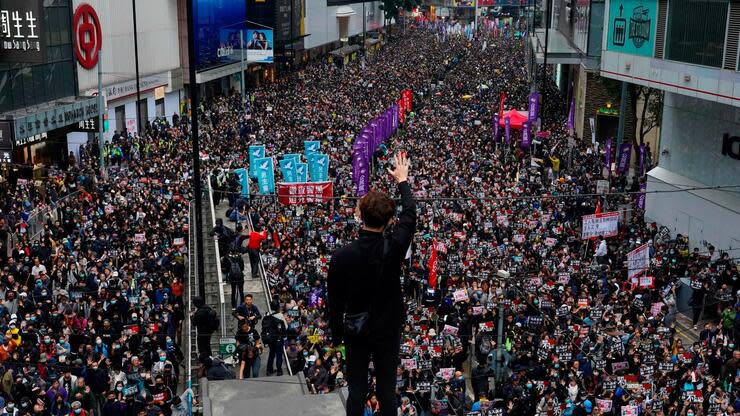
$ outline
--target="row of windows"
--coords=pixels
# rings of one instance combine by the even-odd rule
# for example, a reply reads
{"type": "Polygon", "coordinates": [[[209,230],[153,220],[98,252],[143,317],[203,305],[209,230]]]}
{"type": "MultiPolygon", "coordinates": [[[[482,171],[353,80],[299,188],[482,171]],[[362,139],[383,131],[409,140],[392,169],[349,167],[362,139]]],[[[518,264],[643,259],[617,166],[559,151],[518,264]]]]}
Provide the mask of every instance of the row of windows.
{"type": "Polygon", "coordinates": [[[670,60],[713,67],[722,67],[725,43],[729,5],[729,0],[669,0],[665,57],[670,60]]]}

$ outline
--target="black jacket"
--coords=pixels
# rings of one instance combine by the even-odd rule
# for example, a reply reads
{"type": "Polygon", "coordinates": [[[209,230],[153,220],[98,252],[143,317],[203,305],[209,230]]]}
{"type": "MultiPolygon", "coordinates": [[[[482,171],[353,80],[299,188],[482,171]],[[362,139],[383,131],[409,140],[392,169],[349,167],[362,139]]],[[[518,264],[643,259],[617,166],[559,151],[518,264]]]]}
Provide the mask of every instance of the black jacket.
{"type": "Polygon", "coordinates": [[[357,240],[335,251],[331,260],[328,275],[328,303],[333,341],[336,345],[343,340],[343,314],[369,311],[369,303],[374,300],[371,310],[370,327],[370,337],[375,338],[399,337],[403,319],[403,302],[400,281],[400,266],[415,233],[416,219],[416,208],[409,184],[403,181],[399,186],[402,202],[402,212],[393,232],[388,238],[389,242],[389,252],[386,258],[383,273],[378,283],[379,261],[382,257],[384,242],[382,234],[361,230],[357,240]],[[376,287],[378,293],[373,293],[376,287]]]}

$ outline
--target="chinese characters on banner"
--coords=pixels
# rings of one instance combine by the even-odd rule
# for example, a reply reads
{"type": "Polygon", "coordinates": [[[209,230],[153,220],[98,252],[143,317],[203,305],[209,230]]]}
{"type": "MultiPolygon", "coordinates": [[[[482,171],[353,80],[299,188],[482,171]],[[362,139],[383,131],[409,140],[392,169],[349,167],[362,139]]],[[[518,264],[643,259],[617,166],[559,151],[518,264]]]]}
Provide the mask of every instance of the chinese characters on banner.
{"type": "Polygon", "coordinates": [[[13,63],[43,63],[45,49],[43,25],[42,0],[4,0],[0,5],[0,62],[13,63]]]}
{"type": "Polygon", "coordinates": [[[277,188],[278,198],[279,202],[285,205],[294,205],[310,203],[321,203],[330,201],[333,196],[333,184],[330,182],[317,183],[314,182],[310,183],[278,183],[277,188]]]}
{"type": "Polygon", "coordinates": [[[643,244],[643,245],[630,252],[627,254],[628,272],[628,278],[636,277],[649,268],[650,262],[650,253],[648,244],[643,244]]]}
{"type": "Polygon", "coordinates": [[[610,237],[617,235],[618,231],[619,212],[607,212],[607,213],[588,215],[582,217],[583,221],[582,228],[582,239],[589,239],[597,237],[597,236],[610,237]]]}

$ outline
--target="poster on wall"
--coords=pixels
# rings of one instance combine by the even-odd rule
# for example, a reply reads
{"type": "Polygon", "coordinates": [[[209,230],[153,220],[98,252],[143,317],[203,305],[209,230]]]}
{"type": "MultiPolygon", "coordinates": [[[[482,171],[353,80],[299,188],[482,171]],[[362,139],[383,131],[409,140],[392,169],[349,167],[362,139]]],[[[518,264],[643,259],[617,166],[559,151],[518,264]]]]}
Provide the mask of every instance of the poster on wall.
{"type": "Polygon", "coordinates": [[[610,2],[609,10],[608,27],[607,50],[635,55],[648,56],[653,56],[655,41],[655,34],[657,10],[657,0],[619,0],[610,2]]]}
{"type": "Polygon", "coordinates": [[[269,29],[250,29],[246,31],[247,35],[245,39],[246,45],[246,57],[248,62],[270,63],[273,62],[274,56],[274,45],[273,30],[269,29]]]}

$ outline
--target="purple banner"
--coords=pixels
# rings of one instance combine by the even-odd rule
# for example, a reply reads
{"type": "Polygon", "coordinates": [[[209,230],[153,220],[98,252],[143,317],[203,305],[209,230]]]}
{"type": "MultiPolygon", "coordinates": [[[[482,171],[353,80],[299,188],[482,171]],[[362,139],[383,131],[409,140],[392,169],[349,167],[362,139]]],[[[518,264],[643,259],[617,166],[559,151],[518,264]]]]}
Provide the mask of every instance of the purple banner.
{"type": "Polygon", "coordinates": [[[646,145],[645,144],[641,144],[639,148],[639,176],[643,176],[645,173],[646,145]]]}
{"type": "Polygon", "coordinates": [[[575,103],[574,98],[571,100],[567,124],[567,130],[572,131],[574,128],[575,107],[575,103]]]}
{"type": "Polygon", "coordinates": [[[527,149],[530,147],[531,141],[531,133],[530,128],[531,130],[530,122],[526,121],[522,123],[522,137],[520,145],[522,149],[527,149]]]}
{"type": "Polygon", "coordinates": [[[493,131],[493,143],[497,143],[499,131],[499,125],[500,121],[499,116],[498,114],[494,114],[492,123],[493,123],[492,129],[493,131]]]}
{"type": "Polygon", "coordinates": [[[529,110],[528,120],[531,122],[535,122],[538,116],[539,104],[539,93],[534,92],[529,95],[528,102],[528,112],[529,110]]]}
{"type": "Polygon", "coordinates": [[[505,117],[504,122],[505,120],[505,134],[506,144],[509,145],[510,145],[510,119],[509,117],[505,117]]]}
{"type": "Polygon", "coordinates": [[[619,155],[617,161],[617,165],[618,163],[617,169],[619,174],[624,174],[628,172],[630,163],[631,153],[632,147],[631,143],[622,143],[619,149],[619,155]]]}
{"type": "Polygon", "coordinates": [[[612,138],[608,138],[605,145],[605,162],[604,162],[608,170],[611,170],[611,163],[612,143],[612,138]]]}
{"type": "Polygon", "coordinates": [[[642,183],[640,186],[640,194],[638,194],[637,203],[638,208],[643,210],[645,209],[646,193],[645,195],[646,187],[646,183],[642,183]]]}

